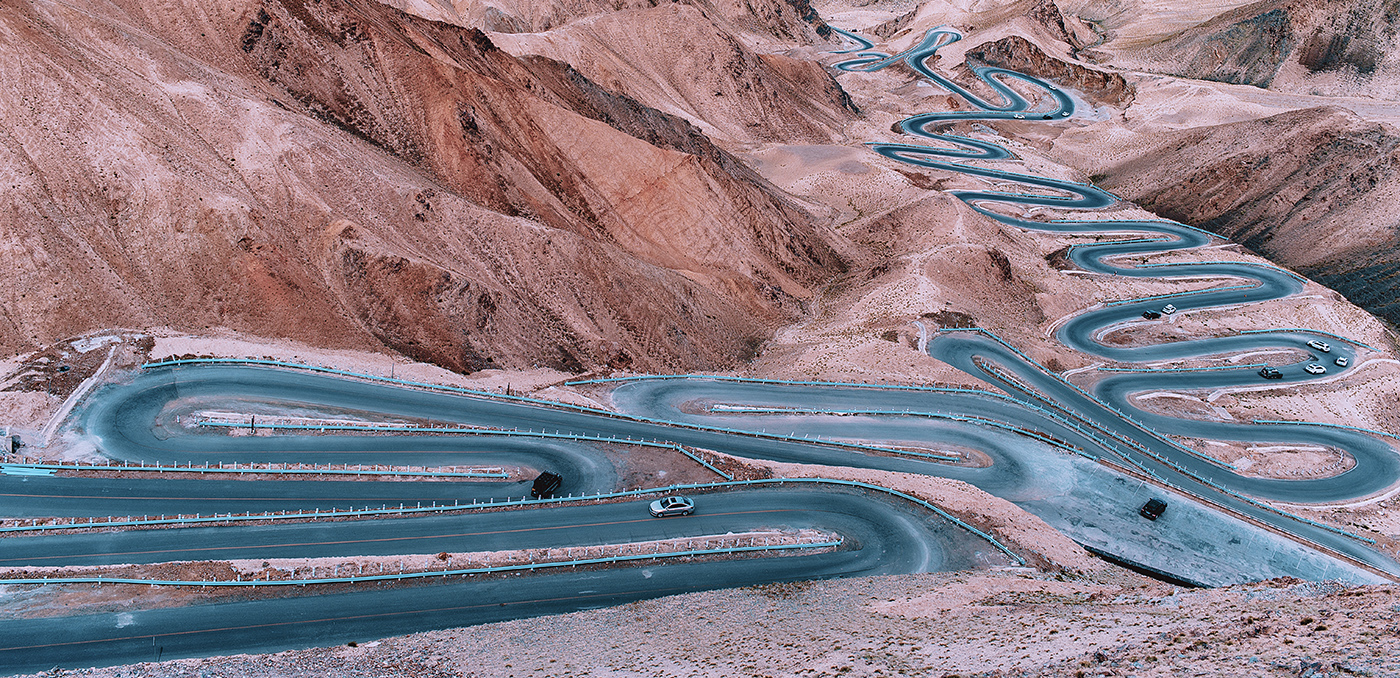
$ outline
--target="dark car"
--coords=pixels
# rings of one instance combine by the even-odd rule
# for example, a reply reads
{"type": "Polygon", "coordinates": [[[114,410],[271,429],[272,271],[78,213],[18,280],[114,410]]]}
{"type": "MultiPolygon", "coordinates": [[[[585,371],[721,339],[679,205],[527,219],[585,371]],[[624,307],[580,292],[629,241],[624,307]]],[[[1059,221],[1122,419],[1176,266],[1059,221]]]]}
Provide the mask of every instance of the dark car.
{"type": "Polygon", "coordinates": [[[1280,379],[1284,376],[1279,369],[1265,366],[1259,372],[1260,376],[1267,379],[1280,379]]]}
{"type": "Polygon", "coordinates": [[[545,498],[550,496],[559,489],[562,483],[562,478],[560,475],[547,471],[538,475],[533,483],[531,491],[532,496],[538,498],[545,498]]]}
{"type": "Polygon", "coordinates": [[[1150,520],[1155,521],[1163,514],[1167,507],[1167,503],[1163,500],[1154,498],[1145,503],[1139,510],[1140,515],[1150,520]]]}
{"type": "Polygon", "coordinates": [[[1149,310],[1142,313],[1142,317],[1146,319],[1153,320],[1161,318],[1162,314],[1158,312],[1149,310]]]}

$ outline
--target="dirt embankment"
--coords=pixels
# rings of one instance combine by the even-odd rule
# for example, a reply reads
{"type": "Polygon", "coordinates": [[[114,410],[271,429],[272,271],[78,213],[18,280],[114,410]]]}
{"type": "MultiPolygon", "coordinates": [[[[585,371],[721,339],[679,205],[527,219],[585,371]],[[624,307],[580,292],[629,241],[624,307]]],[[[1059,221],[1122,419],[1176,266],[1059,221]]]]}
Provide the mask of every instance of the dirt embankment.
{"type": "Polygon", "coordinates": [[[200,677],[259,678],[367,674],[411,677],[558,675],[836,675],[866,677],[900,675],[1060,678],[1071,676],[1306,676],[1393,675],[1400,670],[1400,631],[1394,619],[1395,587],[1348,587],[1282,580],[1209,591],[1190,591],[1142,581],[1104,582],[1016,572],[956,573],[777,584],[677,596],[606,609],[274,654],[181,660],[83,671],[92,678],[200,677]]]}

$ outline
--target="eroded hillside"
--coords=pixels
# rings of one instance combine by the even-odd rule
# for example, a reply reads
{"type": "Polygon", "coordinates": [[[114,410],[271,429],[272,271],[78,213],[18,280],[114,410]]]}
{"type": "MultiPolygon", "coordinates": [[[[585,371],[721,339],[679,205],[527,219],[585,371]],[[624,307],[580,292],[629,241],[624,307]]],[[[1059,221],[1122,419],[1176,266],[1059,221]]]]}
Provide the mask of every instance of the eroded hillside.
{"type": "Polygon", "coordinates": [[[711,142],[694,125],[596,85],[577,71],[551,60],[512,58],[477,30],[422,19],[373,1],[272,1],[189,5],[34,2],[0,16],[4,39],[4,171],[8,205],[0,346],[13,352],[100,327],[166,326],[193,332],[222,328],[334,347],[385,348],[458,370],[538,364],[573,369],[610,363],[656,369],[724,365],[743,355],[777,324],[797,318],[811,287],[843,268],[840,241],[795,203],[711,142]]]}

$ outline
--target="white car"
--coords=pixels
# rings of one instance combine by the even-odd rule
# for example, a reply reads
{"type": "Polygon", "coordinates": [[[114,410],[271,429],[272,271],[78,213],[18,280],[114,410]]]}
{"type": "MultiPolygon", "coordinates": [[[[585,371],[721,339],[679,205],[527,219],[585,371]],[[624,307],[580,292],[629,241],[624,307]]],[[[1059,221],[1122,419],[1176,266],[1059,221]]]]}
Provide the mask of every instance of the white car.
{"type": "Polygon", "coordinates": [[[1315,363],[1311,363],[1304,368],[1307,373],[1314,374],[1323,374],[1327,371],[1323,365],[1315,363]]]}
{"type": "Polygon", "coordinates": [[[1317,340],[1309,340],[1306,346],[1321,352],[1330,352],[1330,345],[1324,342],[1317,340]]]}
{"type": "Polygon", "coordinates": [[[695,508],[692,500],[682,496],[668,496],[650,503],[649,508],[650,513],[656,517],[682,516],[691,514],[695,508]]]}
{"type": "Polygon", "coordinates": [[[1337,357],[1334,362],[1337,366],[1342,367],[1346,367],[1349,363],[1348,358],[1344,357],[1337,357]]]}
{"type": "Polygon", "coordinates": [[[1174,313],[1178,309],[1172,304],[1166,304],[1162,309],[1162,313],[1169,315],[1174,313]]]}

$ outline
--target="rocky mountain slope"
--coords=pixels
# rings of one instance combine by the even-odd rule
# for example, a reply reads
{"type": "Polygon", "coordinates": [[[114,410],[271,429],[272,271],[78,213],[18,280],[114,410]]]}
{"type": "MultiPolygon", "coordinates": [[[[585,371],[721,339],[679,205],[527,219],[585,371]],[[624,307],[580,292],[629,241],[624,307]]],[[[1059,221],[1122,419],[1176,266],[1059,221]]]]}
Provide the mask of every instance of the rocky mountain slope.
{"type": "Polygon", "coordinates": [[[0,262],[10,274],[0,286],[0,348],[13,352],[100,327],[224,328],[330,346],[389,349],[458,370],[539,364],[575,369],[608,363],[663,369],[729,364],[780,323],[796,318],[811,287],[843,268],[840,239],[688,123],[598,86],[574,69],[546,59],[511,57],[476,30],[434,22],[367,0],[166,3],[37,0],[0,14],[3,139],[0,162],[7,216],[0,262]]]}
{"type": "Polygon", "coordinates": [[[1100,185],[1163,216],[1205,227],[1285,264],[1345,294],[1349,299],[1394,322],[1400,322],[1400,260],[1395,244],[1400,241],[1400,219],[1392,212],[1400,189],[1400,129],[1366,121],[1340,108],[1315,108],[1286,113],[1258,120],[1162,134],[1154,150],[1102,170],[1100,185]]]}
{"type": "Polygon", "coordinates": [[[1400,26],[1400,7],[1385,0],[1264,0],[1230,10],[1139,51],[1129,51],[1132,60],[1140,59],[1150,70],[1199,79],[1251,85],[1295,92],[1334,95],[1381,95],[1394,99],[1400,64],[1393,55],[1400,26]]]}

